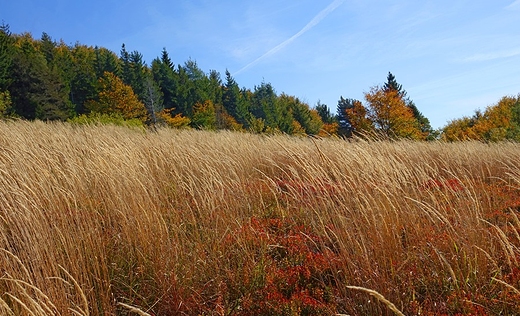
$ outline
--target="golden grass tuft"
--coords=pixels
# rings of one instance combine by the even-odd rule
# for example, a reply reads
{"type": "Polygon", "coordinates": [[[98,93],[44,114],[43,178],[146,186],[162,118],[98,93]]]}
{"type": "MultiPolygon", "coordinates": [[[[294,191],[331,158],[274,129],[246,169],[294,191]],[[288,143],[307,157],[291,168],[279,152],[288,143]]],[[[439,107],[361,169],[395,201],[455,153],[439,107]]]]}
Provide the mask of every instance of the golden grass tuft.
{"type": "MultiPolygon", "coordinates": [[[[358,141],[253,135],[244,133],[162,129],[152,132],[112,126],[76,126],[60,123],[0,122],[0,313],[10,315],[95,315],[139,313],[143,315],[245,315],[244,306],[263,285],[270,278],[262,261],[276,245],[259,246],[250,240],[229,241],[231,236],[273,238],[253,230],[243,232],[253,218],[274,218],[302,224],[320,237],[310,249],[325,249],[335,255],[334,267],[324,281],[334,297],[327,302],[340,315],[390,314],[399,310],[407,314],[512,314],[519,313],[520,261],[520,165],[520,145],[513,143],[486,144],[477,142],[441,143],[358,141]],[[387,300],[367,304],[367,295],[355,294],[345,284],[374,291],[387,300]]],[[[295,306],[292,315],[306,314],[295,306]]]]}

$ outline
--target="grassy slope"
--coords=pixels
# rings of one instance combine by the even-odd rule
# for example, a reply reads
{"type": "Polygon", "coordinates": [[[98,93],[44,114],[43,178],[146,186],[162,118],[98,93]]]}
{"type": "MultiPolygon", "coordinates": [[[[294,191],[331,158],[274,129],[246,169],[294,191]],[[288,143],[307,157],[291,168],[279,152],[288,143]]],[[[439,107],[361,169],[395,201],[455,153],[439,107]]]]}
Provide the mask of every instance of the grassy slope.
{"type": "Polygon", "coordinates": [[[390,308],[371,293],[346,286],[358,286],[378,292],[405,314],[520,314],[520,220],[520,144],[377,142],[347,142],[329,139],[318,140],[221,132],[162,130],[152,133],[115,127],[73,127],[69,125],[0,121],[0,314],[43,315],[65,314],[98,315],[130,313],[132,305],[149,314],[284,315],[345,313],[350,315],[393,314],[390,308]]]}

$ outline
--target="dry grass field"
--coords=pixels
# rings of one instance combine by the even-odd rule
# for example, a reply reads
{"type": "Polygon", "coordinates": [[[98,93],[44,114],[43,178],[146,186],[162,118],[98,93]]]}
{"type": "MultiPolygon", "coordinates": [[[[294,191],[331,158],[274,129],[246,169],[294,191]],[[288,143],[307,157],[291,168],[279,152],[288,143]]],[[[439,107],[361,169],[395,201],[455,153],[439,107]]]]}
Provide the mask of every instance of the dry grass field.
{"type": "Polygon", "coordinates": [[[0,315],[403,315],[520,315],[520,144],[509,143],[371,142],[255,135],[242,133],[163,129],[154,132],[111,126],[77,126],[36,122],[0,122],[0,315]]]}

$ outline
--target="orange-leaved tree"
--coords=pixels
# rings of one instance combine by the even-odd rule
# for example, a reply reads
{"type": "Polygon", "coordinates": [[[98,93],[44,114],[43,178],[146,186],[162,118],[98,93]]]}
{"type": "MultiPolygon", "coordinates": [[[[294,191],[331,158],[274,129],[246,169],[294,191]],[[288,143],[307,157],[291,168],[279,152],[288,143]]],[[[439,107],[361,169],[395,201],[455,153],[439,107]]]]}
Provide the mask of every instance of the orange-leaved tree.
{"type": "Polygon", "coordinates": [[[183,116],[181,113],[175,114],[173,114],[173,113],[175,109],[173,108],[169,108],[171,109],[164,109],[159,112],[158,115],[161,121],[163,121],[167,126],[175,128],[189,128],[191,121],[188,117],[183,116]]]}
{"type": "Polygon", "coordinates": [[[419,125],[410,108],[406,106],[406,103],[396,90],[388,90],[378,86],[371,88],[370,92],[365,93],[365,98],[368,104],[367,113],[367,118],[373,122],[375,128],[382,136],[391,138],[425,139],[420,129],[419,125]]]}
{"type": "Polygon", "coordinates": [[[374,132],[374,125],[372,120],[367,116],[368,112],[367,110],[359,100],[353,100],[350,107],[346,108],[345,111],[353,132],[356,135],[365,135],[370,134],[374,132]]]}
{"type": "Polygon", "coordinates": [[[451,121],[443,128],[442,135],[442,139],[447,141],[466,140],[498,141],[509,140],[513,140],[520,141],[520,96],[515,97],[507,96],[501,99],[497,104],[487,107],[483,113],[479,110],[471,117],[465,117],[451,121]]]}
{"type": "Polygon", "coordinates": [[[94,113],[121,115],[124,119],[138,119],[145,123],[148,118],[148,113],[145,106],[138,98],[130,86],[124,84],[122,80],[111,72],[104,72],[104,76],[98,79],[99,91],[97,100],[90,100],[86,102],[86,108],[94,113]]]}

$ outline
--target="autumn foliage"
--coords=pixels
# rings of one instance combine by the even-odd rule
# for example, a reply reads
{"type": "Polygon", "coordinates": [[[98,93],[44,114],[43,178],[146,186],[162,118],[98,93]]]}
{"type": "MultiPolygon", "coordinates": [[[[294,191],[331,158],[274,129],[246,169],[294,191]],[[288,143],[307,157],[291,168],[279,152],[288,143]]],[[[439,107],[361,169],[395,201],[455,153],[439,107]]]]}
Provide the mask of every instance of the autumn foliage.
{"type": "Polygon", "coordinates": [[[68,45],[62,41],[55,41],[45,32],[38,40],[28,33],[12,34],[8,25],[3,24],[0,29],[0,118],[7,118],[70,121],[80,124],[86,123],[127,125],[126,120],[133,126],[137,120],[153,129],[159,126],[216,130],[229,130],[271,134],[281,133],[300,136],[317,135],[324,137],[358,137],[376,139],[444,140],[448,141],[469,140],[489,141],[520,140],[520,105],[518,96],[506,96],[497,103],[471,116],[451,120],[444,128],[435,130],[392,73],[388,72],[387,81],[382,85],[373,87],[365,93],[363,101],[340,97],[336,114],[331,114],[329,106],[318,101],[314,108],[297,97],[277,92],[270,83],[263,82],[252,89],[239,86],[228,70],[223,79],[215,69],[205,73],[193,60],[175,64],[165,49],[148,65],[139,51],[128,51],[124,43],[119,54],[102,47],[94,47],[80,44],[68,45]]]}
{"type": "Polygon", "coordinates": [[[374,129],[373,122],[368,116],[367,110],[360,101],[356,100],[351,108],[346,108],[346,114],[349,119],[350,123],[355,134],[360,135],[369,135],[373,133],[374,129]]]}
{"type": "Polygon", "coordinates": [[[374,87],[367,93],[365,93],[365,98],[368,104],[367,118],[372,121],[376,130],[385,137],[393,138],[423,139],[421,132],[410,108],[406,106],[404,101],[395,90],[386,90],[380,87],[374,87]]]}
{"type": "Polygon", "coordinates": [[[124,84],[120,78],[109,72],[105,72],[103,77],[101,77],[98,81],[100,91],[97,100],[92,100],[87,102],[86,106],[91,112],[104,114],[115,113],[122,115],[126,119],[138,119],[144,122],[147,120],[148,114],[144,104],[140,102],[130,86],[124,84]]]}
{"type": "Polygon", "coordinates": [[[515,97],[503,97],[497,104],[487,107],[484,112],[477,111],[473,117],[465,117],[453,120],[446,125],[443,129],[442,138],[447,141],[470,140],[493,141],[498,141],[511,140],[520,141],[520,96],[515,97]]]}

